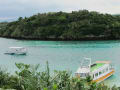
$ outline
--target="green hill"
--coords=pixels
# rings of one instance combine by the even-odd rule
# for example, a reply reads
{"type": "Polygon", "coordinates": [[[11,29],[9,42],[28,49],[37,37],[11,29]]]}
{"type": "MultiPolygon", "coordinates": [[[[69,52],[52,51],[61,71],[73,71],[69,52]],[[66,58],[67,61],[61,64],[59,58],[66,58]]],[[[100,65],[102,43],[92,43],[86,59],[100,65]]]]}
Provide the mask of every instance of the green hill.
{"type": "Polygon", "coordinates": [[[3,37],[13,38],[22,39],[30,39],[49,40],[94,40],[99,39],[97,40],[104,39],[120,39],[120,16],[116,15],[118,16],[107,14],[103,14],[96,12],[90,12],[87,10],[81,10],[79,11],[74,11],[70,13],[63,12],[49,13],[39,14],[28,17],[23,18],[21,17],[16,21],[11,22],[4,25],[4,27],[0,25],[0,36],[3,37]]]}

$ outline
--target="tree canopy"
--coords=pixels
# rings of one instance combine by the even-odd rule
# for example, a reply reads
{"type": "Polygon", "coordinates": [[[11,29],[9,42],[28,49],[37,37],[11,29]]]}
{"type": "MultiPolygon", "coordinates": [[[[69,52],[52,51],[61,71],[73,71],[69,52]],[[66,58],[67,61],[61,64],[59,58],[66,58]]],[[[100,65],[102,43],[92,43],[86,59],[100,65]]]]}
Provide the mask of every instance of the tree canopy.
{"type": "Polygon", "coordinates": [[[26,18],[20,17],[19,17],[17,21],[15,21],[5,24],[4,25],[0,24],[0,36],[3,37],[15,38],[22,39],[30,39],[49,40],[82,40],[87,39],[85,40],[93,39],[91,40],[98,39],[120,39],[120,16],[118,15],[103,14],[98,12],[93,12],[95,11],[90,12],[87,10],[82,10],[78,11],[73,11],[70,13],[63,12],[45,13],[41,14],[39,13],[30,17],[24,17],[26,18]]]}

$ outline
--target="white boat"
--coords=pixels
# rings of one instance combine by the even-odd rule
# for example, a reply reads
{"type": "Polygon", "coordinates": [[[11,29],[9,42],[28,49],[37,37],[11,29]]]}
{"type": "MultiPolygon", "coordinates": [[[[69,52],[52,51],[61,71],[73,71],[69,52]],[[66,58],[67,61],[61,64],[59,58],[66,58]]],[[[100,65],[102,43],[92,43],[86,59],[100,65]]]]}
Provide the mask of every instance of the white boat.
{"type": "Polygon", "coordinates": [[[9,50],[4,54],[15,55],[26,55],[27,51],[26,48],[22,47],[9,47],[9,50]]]}
{"type": "Polygon", "coordinates": [[[96,61],[96,63],[92,64],[91,63],[91,59],[89,58],[84,58],[86,59],[82,62],[81,66],[80,66],[75,74],[76,76],[82,78],[86,78],[87,76],[91,76],[93,78],[93,82],[99,82],[103,81],[109,77],[114,74],[115,70],[114,72],[114,68],[112,68],[112,66],[110,62],[111,61],[96,61]]]}

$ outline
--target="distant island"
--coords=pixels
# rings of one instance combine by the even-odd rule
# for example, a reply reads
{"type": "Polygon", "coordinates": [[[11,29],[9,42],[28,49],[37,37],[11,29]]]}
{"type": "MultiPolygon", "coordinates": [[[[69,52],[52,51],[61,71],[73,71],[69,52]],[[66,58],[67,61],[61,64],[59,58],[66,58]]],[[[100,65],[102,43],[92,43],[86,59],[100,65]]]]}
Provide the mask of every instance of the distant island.
{"type": "Polygon", "coordinates": [[[81,10],[79,11],[72,11],[71,13],[61,12],[55,12],[45,13],[41,14],[39,13],[30,17],[24,17],[26,18],[18,17],[20,18],[16,21],[11,22],[7,23],[0,23],[0,37],[12,38],[17,39],[21,39],[40,40],[111,40],[120,39],[120,15],[116,15],[104,14],[98,12],[85,10],[81,10]]]}

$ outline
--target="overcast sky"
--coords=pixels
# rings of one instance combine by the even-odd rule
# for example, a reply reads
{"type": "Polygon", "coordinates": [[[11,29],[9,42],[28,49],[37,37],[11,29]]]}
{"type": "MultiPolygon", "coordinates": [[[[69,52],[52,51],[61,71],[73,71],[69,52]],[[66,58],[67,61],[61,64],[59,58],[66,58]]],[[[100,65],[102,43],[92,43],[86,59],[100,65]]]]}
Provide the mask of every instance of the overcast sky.
{"type": "Polygon", "coordinates": [[[8,20],[12,20],[16,19],[16,18],[21,16],[23,17],[27,16],[27,17],[37,13],[52,12],[60,11],[64,11],[68,12],[76,10],[74,11],[77,11],[82,9],[86,9],[92,11],[97,11],[102,13],[119,14],[120,14],[120,0],[0,0],[0,21],[8,20]]]}

